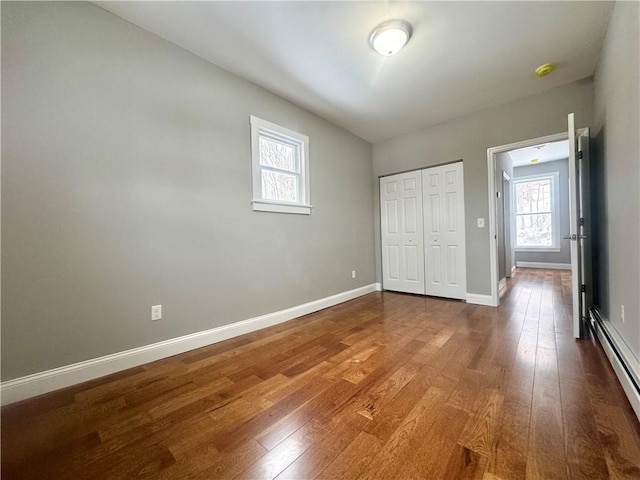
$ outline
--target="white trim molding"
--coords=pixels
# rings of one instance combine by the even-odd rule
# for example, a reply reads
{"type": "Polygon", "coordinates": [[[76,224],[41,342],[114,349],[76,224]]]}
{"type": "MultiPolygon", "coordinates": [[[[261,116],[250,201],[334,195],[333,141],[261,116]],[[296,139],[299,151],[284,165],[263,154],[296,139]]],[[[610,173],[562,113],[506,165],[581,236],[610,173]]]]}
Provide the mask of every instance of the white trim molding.
{"type": "Polygon", "coordinates": [[[382,285],[382,283],[375,283],[375,290],[377,291],[381,291],[383,290],[382,285]]]}
{"type": "Polygon", "coordinates": [[[505,287],[506,289],[507,284],[506,277],[501,279],[500,278],[499,285],[499,291],[502,291],[505,287]]]}
{"type": "Polygon", "coordinates": [[[522,268],[531,268],[548,269],[571,270],[571,264],[559,263],[535,262],[525,262],[517,261],[516,263],[517,267],[522,268]]]}
{"type": "Polygon", "coordinates": [[[592,308],[591,312],[594,319],[592,323],[596,334],[611,365],[614,370],[619,381],[639,421],[640,419],[640,363],[633,355],[620,336],[611,325],[609,320],[601,314],[597,308],[592,308]]]}
{"type": "Polygon", "coordinates": [[[252,207],[254,211],[297,214],[307,215],[311,214],[312,207],[309,205],[299,205],[295,204],[289,205],[282,202],[269,202],[254,200],[252,203],[252,207]]]}
{"type": "Polygon", "coordinates": [[[379,285],[375,283],[279,311],[207,330],[104,356],[3,382],[0,386],[0,404],[5,405],[97,378],[222,341],[294,319],[359,297],[377,290],[379,285]]]}
{"type": "Polygon", "coordinates": [[[287,128],[251,115],[250,117],[251,133],[252,177],[252,187],[253,197],[252,206],[254,211],[310,215],[312,211],[310,200],[309,153],[309,137],[305,135],[287,128]],[[263,184],[262,173],[265,169],[276,175],[285,175],[295,180],[296,201],[281,201],[263,197],[263,184]],[[260,160],[260,152],[263,139],[289,147],[292,151],[294,166],[290,169],[284,169],[271,165],[263,165],[260,160]]]}
{"type": "Polygon", "coordinates": [[[495,303],[494,303],[492,295],[484,295],[480,294],[466,293],[466,302],[472,304],[482,305],[487,306],[499,306],[495,303]]]}

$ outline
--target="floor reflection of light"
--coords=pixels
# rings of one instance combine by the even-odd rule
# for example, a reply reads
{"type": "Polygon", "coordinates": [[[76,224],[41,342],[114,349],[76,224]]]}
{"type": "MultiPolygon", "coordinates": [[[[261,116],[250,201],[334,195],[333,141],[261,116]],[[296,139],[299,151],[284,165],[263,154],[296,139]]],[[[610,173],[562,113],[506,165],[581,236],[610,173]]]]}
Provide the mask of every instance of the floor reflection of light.
{"type": "Polygon", "coordinates": [[[271,478],[276,476],[286,469],[289,469],[287,473],[289,477],[298,478],[295,472],[298,464],[293,462],[304,453],[312,444],[304,438],[300,439],[295,436],[301,436],[301,429],[297,432],[277,446],[262,459],[265,463],[264,467],[268,470],[266,477],[271,478]]]}
{"type": "Polygon", "coordinates": [[[535,350],[533,349],[523,349],[518,352],[520,358],[529,364],[535,364],[535,350]]]}

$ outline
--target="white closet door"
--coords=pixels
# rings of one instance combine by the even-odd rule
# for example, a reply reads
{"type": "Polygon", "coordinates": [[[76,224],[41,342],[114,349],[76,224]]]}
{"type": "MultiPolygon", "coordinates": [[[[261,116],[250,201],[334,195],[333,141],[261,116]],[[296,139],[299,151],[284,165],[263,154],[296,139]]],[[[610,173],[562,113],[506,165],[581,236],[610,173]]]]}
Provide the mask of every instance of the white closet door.
{"type": "Polygon", "coordinates": [[[383,272],[383,289],[410,293],[425,294],[424,277],[423,223],[422,202],[422,179],[420,171],[416,171],[380,178],[381,221],[383,272]]]}
{"type": "Polygon", "coordinates": [[[423,185],[425,264],[425,294],[430,295],[462,299],[466,299],[466,263],[465,240],[463,163],[456,163],[428,169],[422,171],[423,185]]]}

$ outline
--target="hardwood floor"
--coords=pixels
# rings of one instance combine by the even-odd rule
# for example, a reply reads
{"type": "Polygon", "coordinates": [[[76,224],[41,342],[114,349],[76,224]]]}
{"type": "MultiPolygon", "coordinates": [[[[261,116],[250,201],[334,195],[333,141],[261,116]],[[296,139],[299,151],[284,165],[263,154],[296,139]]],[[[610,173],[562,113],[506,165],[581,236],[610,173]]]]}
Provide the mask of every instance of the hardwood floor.
{"type": "Polygon", "coordinates": [[[572,338],[570,320],[570,275],[563,271],[521,269],[508,284],[499,309],[439,299],[385,292],[372,294],[287,323],[7,407],[2,409],[2,475],[4,479],[190,478],[285,479],[566,479],[640,478],[640,427],[598,343],[590,338],[577,342],[572,338]]]}

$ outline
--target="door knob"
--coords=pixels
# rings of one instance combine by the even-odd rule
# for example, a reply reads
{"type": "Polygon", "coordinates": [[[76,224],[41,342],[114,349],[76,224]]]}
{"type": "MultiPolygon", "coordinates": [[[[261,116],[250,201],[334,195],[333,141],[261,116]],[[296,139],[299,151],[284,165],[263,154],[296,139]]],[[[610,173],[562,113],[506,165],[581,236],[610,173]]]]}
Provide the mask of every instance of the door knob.
{"type": "Polygon", "coordinates": [[[561,237],[564,239],[571,240],[577,240],[577,235],[575,234],[571,234],[573,235],[565,236],[561,237]]]}

